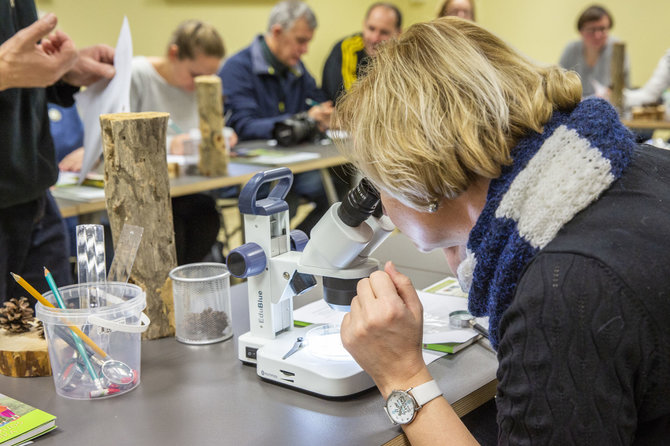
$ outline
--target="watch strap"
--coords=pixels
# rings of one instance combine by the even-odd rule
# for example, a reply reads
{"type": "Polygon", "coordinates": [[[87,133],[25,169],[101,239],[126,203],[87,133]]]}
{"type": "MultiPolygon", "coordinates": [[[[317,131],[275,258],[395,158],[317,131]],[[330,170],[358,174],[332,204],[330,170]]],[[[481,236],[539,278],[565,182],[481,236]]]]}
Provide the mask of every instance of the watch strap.
{"type": "Polygon", "coordinates": [[[431,401],[436,398],[442,395],[442,393],[438,385],[435,380],[432,380],[415,387],[408,390],[408,394],[409,392],[415,400],[419,407],[420,407],[431,401]]]}

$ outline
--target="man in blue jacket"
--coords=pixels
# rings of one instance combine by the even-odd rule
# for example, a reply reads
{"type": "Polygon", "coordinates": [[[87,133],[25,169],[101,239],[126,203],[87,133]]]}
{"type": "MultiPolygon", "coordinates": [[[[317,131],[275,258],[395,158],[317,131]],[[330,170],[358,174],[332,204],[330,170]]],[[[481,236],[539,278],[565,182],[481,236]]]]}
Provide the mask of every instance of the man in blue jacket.
{"type": "MultiPolygon", "coordinates": [[[[226,124],[235,129],[240,140],[270,139],[275,124],[303,111],[320,126],[321,131],[328,128],[333,107],[331,101],[325,101],[325,94],[320,90],[300,59],[306,53],[317,23],[314,13],[305,3],[297,1],[285,1],[276,5],[271,11],[267,32],[256,37],[251,45],[230,57],[218,73],[222,80],[224,92],[224,107],[231,115],[226,124]]],[[[307,233],[329,207],[319,172],[313,171],[295,176],[292,192],[315,203],[315,208],[298,227],[307,233]]]]}

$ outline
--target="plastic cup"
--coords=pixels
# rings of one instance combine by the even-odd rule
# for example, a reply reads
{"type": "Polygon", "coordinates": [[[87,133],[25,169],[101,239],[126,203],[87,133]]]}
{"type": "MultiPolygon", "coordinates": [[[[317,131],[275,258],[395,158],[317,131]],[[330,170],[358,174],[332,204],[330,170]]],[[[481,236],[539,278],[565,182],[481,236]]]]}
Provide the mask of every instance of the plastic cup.
{"type": "MultiPolygon", "coordinates": [[[[141,348],[141,333],[148,329],[149,319],[143,312],[146,305],[146,295],[138,285],[116,282],[78,284],[59,288],[65,305],[65,309],[46,307],[40,303],[36,303],[36,317],[43,322],[56,392],[61,396],[73,399],[96,399],[120,395],[137,387],[140,382],[141,348]],[[75,332],[80,329],[92,342],[94,347],[75,332]],[[108,356],[103,356],[98,349],[103,351],[108,356]]],[[[50,291],[43,296],[52,303],[57,303],[50,291]]]]}
{"type": "Polygon", "coordinates": [[[195,263],[180,266],[172,270],[169,275],[173,283],[173,290],[176,332],[176,339],[181,342],[189,344],[207,344],[219,342],[228,339],[232,336],[230,290],[230,273],[225,265],[218,263],[195,263]]]}

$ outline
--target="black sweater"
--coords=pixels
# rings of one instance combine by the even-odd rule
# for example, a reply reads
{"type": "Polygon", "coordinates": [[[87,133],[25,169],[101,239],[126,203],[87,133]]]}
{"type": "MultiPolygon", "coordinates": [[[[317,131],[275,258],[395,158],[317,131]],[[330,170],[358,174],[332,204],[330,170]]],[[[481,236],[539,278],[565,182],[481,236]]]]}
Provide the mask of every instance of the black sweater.
{"type": "MultiPolygon", "coordinates": [[[[62,83],[48,88],[14,88],[0,91],[0,209],[31,201],[42,195],[48,187],[55,183],[58,172],[47,112],[47,101],[69,106],[73,103],[72,94],[79,89],[62,83]]],[[[0,44],[5,42],[18,31],[34,22],[37,16],[33,0],[0,0],[0,44]]]]}
{"type": "Polygon", "coordinates": [[[548,445],[585,444],[595,446],[625,444],[653,445],[670,443],[670,152],[643,146],[636,151],[631,165],[620,179],[596,201],[563,227],[555,239],[533,259],[524,272],[513,301],[501,319],[497,400],[500,444],[531,444],[548,445]]]}

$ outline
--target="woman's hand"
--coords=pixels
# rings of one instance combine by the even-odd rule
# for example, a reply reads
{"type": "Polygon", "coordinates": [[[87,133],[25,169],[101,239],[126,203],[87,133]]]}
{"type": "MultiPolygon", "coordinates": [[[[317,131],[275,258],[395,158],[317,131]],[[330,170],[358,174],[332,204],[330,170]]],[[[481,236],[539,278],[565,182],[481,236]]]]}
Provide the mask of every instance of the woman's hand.
{"type": "Polygon", "coordinates": [[[387,262],[384,271],[374,272],[370,277],[360,280],[357,287],[358,295],[352,300],[351,312],[344,316],[341,328],[341,335],[344,347],[349,351],[357,362],[373,379],[385,398],[394,389],[405,389],[425,382],[431,379],[424,362],[422,355],[423,307],[409,278],[397,271],[391,262],[387,262]]]}
{"type": "Polygon", "coordinates": [[[83,163],[84,153],[84,147],[81,147],[71,152],[62,159],[59,164],[59,170],[63,171],[76,172],[80,172],[83,163]]]}

